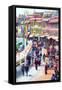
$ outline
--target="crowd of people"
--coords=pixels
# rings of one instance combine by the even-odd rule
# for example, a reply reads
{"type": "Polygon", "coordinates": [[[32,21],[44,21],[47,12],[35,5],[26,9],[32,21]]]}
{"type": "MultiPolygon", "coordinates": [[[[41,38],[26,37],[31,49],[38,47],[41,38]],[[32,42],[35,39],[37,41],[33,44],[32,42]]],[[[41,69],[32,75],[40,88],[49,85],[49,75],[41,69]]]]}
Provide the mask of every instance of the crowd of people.
{"type": "MultiPolygon", "coordinates": [[[[48,72],[48,69],[50,69],[54,70],[54,73],[52,75],[51,80],[58,80],[59,76],[59,65],[58,67],[59,63],[59,57],[57,60],[56,57],[55,57],[57,53],[56,47],[55,49],[54,45],[47,46],[49,47],[47,49],[46,44],[45,42],[40,43],[42,42],[37,40],[35,41],[33,41],[32,47],[31,51],[32,49],[31,54],[31,55],[28,54],[25,59],[23,63],[22,64],[22,68],[21,69],[23,77],[24,75],[28,76],[28,73],[30,69],[33,65],[35,66],[35,70],[38,70],[38,67],[42,65],[42,60],[45,64],[45,72],[44,70],[45,74],[48,74],[47,70],[48,72]],[[47,50],[47,53],[42,53],[42,50],[43,48],[47,50]],[[44,43],[43,47],[42,44],[42,43],[44,43]],[[51,47],[50,48],[50,46],[51,46],[51,47]]],[[[57,56],[58,56],[58,55],[57,54],[57,56]]]]}

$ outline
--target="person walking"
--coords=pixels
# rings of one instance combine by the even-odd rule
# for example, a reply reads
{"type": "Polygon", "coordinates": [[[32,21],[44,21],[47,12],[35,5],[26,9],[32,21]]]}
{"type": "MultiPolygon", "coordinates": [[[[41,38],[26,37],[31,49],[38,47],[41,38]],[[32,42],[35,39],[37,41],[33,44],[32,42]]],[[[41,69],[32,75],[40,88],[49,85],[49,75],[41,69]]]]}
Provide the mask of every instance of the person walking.
{"type": "Polygon", "coordinates": [[[38,61],[36,57],[35,60],[35,69],[38,70],[38,61]]]}
{"type": "Polygon", "coordinates": [[[23,77],[24,75],[25,67],[23,62],[21,69],[23,77]]]}
{"type": "Polygon", "coordinates": [[[46,62],[45,69],[45,74],[47,74],[48,66],[48,64],[46,62]]]}
{"type": "Polygon", "coordinates": [[[41,65],[42,53],[41,48],[39,51],[39,67],[41,65]]]}
{"type": "Polygon", "coordinates": [[[43,54],[43,60],[45,63],[45,54],[43,54]]]}
{"type": "Polygon", "coordinates": [[[26,76],[28,76],[29,69],[31,61],[30,63],[30,59],[31,60],[30,56],[27,56],[25,63],[25,68],[26,76]]]}

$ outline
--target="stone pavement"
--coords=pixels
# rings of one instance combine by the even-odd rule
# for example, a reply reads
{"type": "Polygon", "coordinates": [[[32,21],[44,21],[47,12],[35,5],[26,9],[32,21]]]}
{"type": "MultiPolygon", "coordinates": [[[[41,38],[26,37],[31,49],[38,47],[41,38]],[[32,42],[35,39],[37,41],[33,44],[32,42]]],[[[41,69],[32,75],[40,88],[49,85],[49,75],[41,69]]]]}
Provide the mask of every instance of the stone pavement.
{"type": "Polygon", "coordinates": [[[42,81],[47,80],[51,80],[51,77],[54,72],[54,70],[51,70],[51,69],[47,71],[47,74],[44,73],[44,71],[42,75],[41,73],[41,69],[39,72],[36,77],[33,78],[34,81],[42,81]]]}

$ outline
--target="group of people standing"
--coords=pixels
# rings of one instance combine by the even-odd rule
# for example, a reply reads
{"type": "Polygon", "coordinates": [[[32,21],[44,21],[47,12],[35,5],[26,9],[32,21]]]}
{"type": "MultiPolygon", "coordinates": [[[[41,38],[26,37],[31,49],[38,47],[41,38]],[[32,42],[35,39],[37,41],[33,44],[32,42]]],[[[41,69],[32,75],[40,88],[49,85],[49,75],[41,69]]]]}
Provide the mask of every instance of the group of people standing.
{"type": "Polygon", "coordinates": [[[37,67],[41,65],[41,60],[42,54],[41,50],[36,49],[33,54],[33,61],[35,65],[35,69],[37,70],[39,68],[37,67]]]}
{"type": "Polygon", "coordinates": [[[38,66],[41,66],[41,63],[42,61],[45,62],[45,60],[47,53],[46,54],[44,50],[48,51],[47,50],[45,46],[45,41],[43,46],[42,47],[41,42],[42,41],[36,41],[32,48],[33,50],[33,59],[35,66],[36,71],[38,68],[38,66]]]}
{"type": "MultiPolygon", "coordinates": [[[[26,58],[25,59],[23,65],[22,63],[22,68],[21,68],[23,76],[26,74],[28,77],[29,68],[30,70],[31,64],[33,66],[34,65],[36,70],[38,70],[38,66],[42,65],[41,64],[42,56],[42,51],[41,47],[37,46],[37,48],[35,44],[35,49],[34,51],[32,46],[32,51],[31,54],[32,52],[31,56],[29,55],[28,54],[26,58]]],[[[45,59],[45,53],[43,56],[43,59],[45,59]]]]}

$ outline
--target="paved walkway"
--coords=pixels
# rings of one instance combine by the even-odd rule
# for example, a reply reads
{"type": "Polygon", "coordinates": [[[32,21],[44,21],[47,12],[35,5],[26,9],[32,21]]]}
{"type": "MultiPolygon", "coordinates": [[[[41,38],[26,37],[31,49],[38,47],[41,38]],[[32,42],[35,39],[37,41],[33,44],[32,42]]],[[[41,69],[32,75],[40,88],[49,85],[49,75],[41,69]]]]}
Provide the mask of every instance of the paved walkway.
{"type": "Polygon", "coordinates": [[[55,73],[53,72],[55,71],[51,70],[46,71],[48,72],[46,76],[45,73],[45,65],[42,65],[38,67],[38,70],[36,70],[34,66],[30,68],[28,75],[29,76],[24,75],[26,76],[19,76],[16,80],[16,82],[23,82],[32,81],[36,81],[49,80],[51,79],[52,73],[55,73]]]}
{"type": "Polygon", "coordinates": [[[25,73],[25,76],[20,76],[15,80],[18,82],[20,82],[25,81],[23,82],[28,81],[32,81],[34,77],[36,77],[40,71],[41,69],[41,74],[45,73],[44,72],[44,66],[39,66],[37,71],[35,68],[35,66],[34,66],[32,67],[31,67],[29,71],[28,75],[27,77],[25,73]]]}
{"type": "Polygon", "coordinates": [[[34,81],[42,81],[47,80],[51,80],[52,75],[54,72],[54,70],[48,70],[46,75],[45,73],[41,74],[41,70],[38,74],[38,75],[33,78],[34,81]]]}

